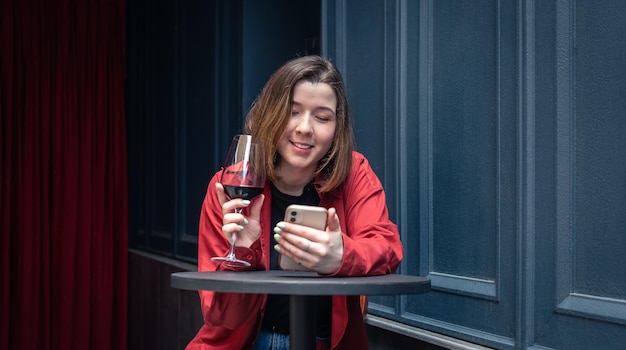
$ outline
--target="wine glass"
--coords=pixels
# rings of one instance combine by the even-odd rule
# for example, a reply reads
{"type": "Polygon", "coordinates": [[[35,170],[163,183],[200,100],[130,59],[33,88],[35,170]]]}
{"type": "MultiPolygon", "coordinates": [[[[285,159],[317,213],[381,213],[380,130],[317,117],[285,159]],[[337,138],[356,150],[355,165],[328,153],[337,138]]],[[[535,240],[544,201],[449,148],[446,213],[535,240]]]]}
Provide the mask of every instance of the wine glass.
{"type": "MultiPolygon", "coordinates": [[[[264,152],[260,143],[253,139],[251,135],[239,134],[234,137],[230,146],[222,171],[220,182],[223,186],[227,195],[232,199],[239,198],[249,200],[259,195],[263,192],[265,184],[265,177],[263,156],[264,152]]],[[[212,257],[211,260],[218,262],[222,262],[231,267],[251,266],[248,262],[236,258],[235,251],[236,233],[233,233],[230,245],[230,251],[226,257],[212,257]]],[[[235,212],[240,213],[241,209],[237,208],[235,212]]]]}

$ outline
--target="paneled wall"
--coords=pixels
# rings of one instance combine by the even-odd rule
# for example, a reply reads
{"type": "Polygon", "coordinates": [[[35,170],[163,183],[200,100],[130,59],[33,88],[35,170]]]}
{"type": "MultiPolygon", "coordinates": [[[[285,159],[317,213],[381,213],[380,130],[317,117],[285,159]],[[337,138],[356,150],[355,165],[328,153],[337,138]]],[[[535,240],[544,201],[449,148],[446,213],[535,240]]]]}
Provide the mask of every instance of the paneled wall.
{"type": "MultiPolygon", "coordinates": [[[[546,130],[534,138],[537,174],[535,181],[535,236],[529,242],[539,253],[532,267],[537,282],[534,286],[535,341],[550,347],[623,348],[626,337],[626,273],[626,261],[623,254],[626,249],[626,142],[623,136],[626,131],[626,70],[620,62],[626,55],[626,31],[621,24],[626,22],[626,3],[619,1],[573,1],[554,4],[554,52],[555,68],[551,82],[554,88],[551,95],[541,90],[536,93],[537,106],[536,130],[546,130]]],[[[535,18],[548,20],[542,12],[543,8],[535,10],[535,18]]],[[[547,83],[538,70],[537,86],[547,83]]],[[[542,58],[542,51],[537,50],[536,56],[542,58]]]]}
{"type": "Polygon", "coordinates": [[[232,137],[241,127],[241,38],[242,6],[241,1],[161,0],[129,0],[127,4],[127,58],[128,66],[126,115],[127,119],[129,174],[129,242],[131,247],[143,249],[195,263],[197,252],[197,228],[200,208],[210,177],[218,169],[232,137]]]}
{"type": "Polygon", "coordinates": [[[400,226],[407,254],[401,272],[431,277],[433,292],[425,295],[371,298],[370,312],[412,326],[496,348],[615,349],[623,347],[626,334],[626,261],[622,257],[626,247],[626,148],[625,137],[626,71],[622,63],[626,54],[626,3],[619,1],[437,1],[323,0],[322,19],[323,26],[322,53],[335,59],[346,78],[356,128],[358,148],[368,156],[386,188],[392,214],[400,226]]]}

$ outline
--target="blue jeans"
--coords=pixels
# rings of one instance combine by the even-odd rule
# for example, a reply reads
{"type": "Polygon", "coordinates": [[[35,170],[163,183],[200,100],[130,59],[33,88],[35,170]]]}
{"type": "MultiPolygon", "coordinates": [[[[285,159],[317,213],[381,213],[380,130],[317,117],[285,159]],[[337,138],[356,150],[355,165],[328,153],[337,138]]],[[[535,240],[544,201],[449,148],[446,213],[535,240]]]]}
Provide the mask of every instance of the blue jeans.
{"type": "Polygon", "coordinates": [[[289,334],[283,333],[270,332],[261,330],[258,335],[254,346],[253,350],[290,350],[290,338],[289,334]]]}
{"type": "MultiPolygon", "coordinates": [[[[289,334],[284,333],[280,333],[265,331],[261,330],[258,335],[254,346],[253,350],[290,350],[290,338],[289,334]]],[[[330,338],[317,338],[317,349],[330,349],[330,338]]]]}

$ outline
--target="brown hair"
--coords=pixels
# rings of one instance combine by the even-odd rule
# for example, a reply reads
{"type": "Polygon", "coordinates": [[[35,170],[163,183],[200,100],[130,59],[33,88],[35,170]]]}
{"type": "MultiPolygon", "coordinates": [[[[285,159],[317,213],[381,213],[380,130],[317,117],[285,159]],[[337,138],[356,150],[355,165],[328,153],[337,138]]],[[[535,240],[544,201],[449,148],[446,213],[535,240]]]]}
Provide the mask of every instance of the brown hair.
{"type": "Polygon", "coordinates": [[[327,154],[319,162],[314,176],[323,175],[319,192],[328,192],[339,187],[345,180],[350,170],[352,162],[352,152],[354,148],[354,138],[348,105],[347,96],[342,77],[335,65],[328,60],[318,56],[304,56],[290,60],[274,72],[248,112],[245,123],[245,131],[260,140],[264,144],[265,154],[265,168],[268,180],[278,180],[275,170],[280,156],[277,151],[277,146],[291,113],[294,87],[299,82],[303,80],[314,84],[323,83],[330,85],[334,91],[337,99],[336,122],[336,127],[332,145],[327,154]]]}

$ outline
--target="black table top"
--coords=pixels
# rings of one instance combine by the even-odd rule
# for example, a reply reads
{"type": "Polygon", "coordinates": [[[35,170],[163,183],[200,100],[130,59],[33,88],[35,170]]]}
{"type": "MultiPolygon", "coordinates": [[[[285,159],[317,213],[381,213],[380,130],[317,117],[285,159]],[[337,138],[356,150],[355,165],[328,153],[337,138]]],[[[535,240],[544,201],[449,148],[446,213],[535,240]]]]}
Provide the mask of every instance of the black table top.
{"type": "Polygon", "coordinates": [[[245,271],[241,272],[229,271],[201,272],[180,272],[171,274],[171,286],[176,288],[190,290],[209,290],[221,292],[260,294],[307,295],[379,295],[412,294],[424,293],[430,291],[430,280],[424,277],[396,274],[356,277],[331,277],[320,275],[314,272],[301,272],[274,270],[268,271],[245,271]]]}

